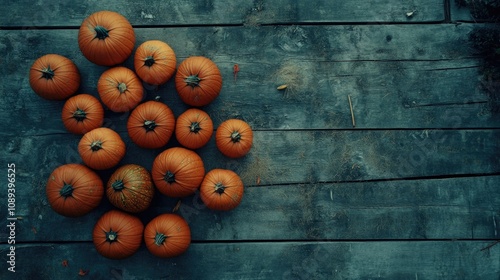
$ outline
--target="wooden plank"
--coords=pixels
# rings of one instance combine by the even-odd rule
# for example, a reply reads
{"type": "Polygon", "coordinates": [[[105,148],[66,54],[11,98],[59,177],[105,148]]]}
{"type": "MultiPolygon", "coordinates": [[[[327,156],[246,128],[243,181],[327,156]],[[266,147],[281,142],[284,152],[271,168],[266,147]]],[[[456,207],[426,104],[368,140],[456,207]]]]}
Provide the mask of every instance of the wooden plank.
{"type": "Polygon", "coordinates": [[[450,17],[453,22],[491,22],[493,23],[498,22],[498,8],[496,12],[492,5],[496,5],[498,7],[498,3],[495,3],[495,1],[482,1],[460,0],[451,0],[450,3],[450,17]]]}
{"type": "MultiPolygon", "coordinates": [[[[357,181],[480,174],[495,174],[500,171],[500,161],[498,157],[500,142],[495,140],[500,137],[500,130],[319,130],[307,130],[303,131],[254,131],[254,147],[246,157],[239,159],[227,159],[216,148],[214,138],[204,147],[198,150],[207,170],[215,168],[229,168],[238,171],[247,185],[254,184],[255,175],[260,175],[263,184],[282,184],[357,181]]],[[[54,167],[65,163],[81,161],[76,149],[80,136],[63,134],[4,137],[0,141],[7,149],[0,151],[1,159],[18,162],[28,175],[46,177],[54,167]]],[[[154,158],[162,149],[150,150],[137,147],[130,139],[126,132],[119,132],[127,145],[127,152],[120,164],[133,163],[141,164],[150,170],[154,158]]],[[[177,146],[176,141],[172,140],[166,147],[177,146]]]]}
{"type": "Polygon", "coordinates": [[[246,1],[242,0],[228,1],[219,0],[201,1],[192,0],[172,1],[161,1],[157,0],[145,2],[137,1],[101,1],[96,5],[89,2],[73,3],[62,1],[53,1],[46,3],[24,0],[20,1],[10,1],[0,13],[0,26],[31,27],[49,26],[53,27],[62,26],[78,27],[85,17],[94,12],[101,10],[111,10],[119,12],[129,19],[134,26],[149,25],[175,26],[184,25],[208,25],[237,24],[254,25],[265,24],[329,22],[419,22],[440,21],[444,19],[443,1],[437,0],[400,1],[394,0],[379,0],[367,2],[362,0],[343,1],[339,0],[331,1],[315,1],[314,6],[305,1],[282,0],[272,1],[246,1]],[[412,16],[407,16],[407,12],[413,12],[412,16]]]}
{"type": "MultiPolygon", "coordinates": [[[[16,271],[15,276],[19,279],[76,279],[80,269],[89,270],[86,277],[92,279],[373,279],[380,278],[393,280],[408,279],[496,279],[500,272],[500,252],[497,247],[481,251],[492,242],[484,241],[402,242],[313,242],[299,243],[295,242],[271,243],[252,242],[248,243],[192,244],[185,254],[171,259],[159,259],[152,256],[143,246],[139,252],[127,259],[119,261],[110,261],[97,254],[91,243],[63,244],[32,244],[16,246],[16,271]],[[63,259],[68,261],[68,267],[61,266],[63,259]]],[[[11,276],[4,265],[0,275],[11,276]]],[[[7,251],[2,250],[4,260],[7,251]]]]}
{"type": "MultiPolygon", "coordinates": [[[[369,240],[392,239],[483,239],[498,238],[500,213],[496,211],[500,206],[500,176],[494,176],[422,180],[404,180],[346,183],[309,183],[276,186],[268,185],[256,186],[257,177],[261,178],[261,183],[270,181],[270,176],[277,176],[272,167],[268,169],[263,161],[254,162],[252,169],[239,168],[239,162],[233,161],[224,166],[238,171],[246,182],[246,190],[241,204],[235,210],[225,213],[211,211],[205,208],[198,194],[182,199],[179,212],[191,226],[193,239],[198,241],[251,240],[351,240],[360,239],[369,240]]],[[[91,229],[102,214],[113,208],[105,198],[99,207],[91,213],[81,218],[66,218],[55,213],[48,205],[45,194],[45,184],[50,172],[46,169],[53,166],[57,161],[29,170],[24,161],[16,161],[18,170],[16,199],[17,204],[15,217],[19,217],[16,235],[18,241],[91,241],[91,229]],[[66,225],[67,229],[63,231],[53,231],[53,227],[66,225]]],[[[160,213],[171,212],[178,200],[157,193],[151,208],[138,216],[146,223],[160,213]]],[[[111,172],[100,172],[101,177],[106,183],[111,172]]],[[[0,210],[1,216],[8,216],[5,208],[0,210]]],[[[0,199],[6,200],[6,193],[1,193],[0,199]]],[[[7,239],[2,232],[0,240],[7,239]]]]}
{"type": "MultiPolygon", "coordinates": [[[[351,95],[358,128],[459,128],[498,127],[500,116],[490,109],[490,99],[480,86],[478,69],[479,61],[470,57],[470,50],[464,44],[473,25],[450,26],[446,25],[406,26],[379,25],[375,26],[353,26],[349,28],[337,26],[264,27],[256,28],[235,27],[211,28],[140,29],[140,42],[157,37],[171,43],[177,54],[179,62],[187,56],[199,54],[212,58],[222,71],[224,82],[221,94],[214,103],[204,108],[213,117],[216,126],[224,119],[243,116],[252,120],[254,129],[352,128],[347,95],[351,95]],[[216,38],[209,43],[194,40],[186,33],[195,33],[202,37],[210,33],[216,38]],[[241,70],[235,83],[232,70],[235,63],[239,64],[241,70]],[[288,84],[287,90],[279,91],[275,88],[281,84],[288,84]],[[264,53],[258,48],[259,44],[268,46],[264,53]],[[290,44],[291,40],[299,40],[300,44],[290,44]],[[235,46],[236,42],[242,42],[245,47],[235,46]],[[318,42],[323,42],[324,47],[318,47],[318,42]]],[[[5,123],[0,124],[0,133],[18,134],[65,133],[59,117],[63,102],[46,101],[36,96],[29,86],[27,69],[37,57],[50,52],[62,54],[76,62],[82,74],[82,84],[79,91],[97,95],[96,86],[99,76],[106,68],[97,66],[87,61],[78,50],[75,30],[38,30],[34,31],[0,31],[0,39],[6,55],[0,63],[0,73],[6,78],[0,89],[7,94],[0,96],[0,117],[8,120],[11,116],[10,110],[14,109],[18,118],[16,126],[5,123]]],[[[145,85],[148,100],[158,95],[172,108],[177,116],[187,108],[178,98],[172,80],[158,89],[145,85]]],[[[106,112],[107,123],[111,123],[119,130],[125,129],[126,114],[114,114],[106,112]]],[[[133,69],[130,59],[124,64],[133,69]]]]}

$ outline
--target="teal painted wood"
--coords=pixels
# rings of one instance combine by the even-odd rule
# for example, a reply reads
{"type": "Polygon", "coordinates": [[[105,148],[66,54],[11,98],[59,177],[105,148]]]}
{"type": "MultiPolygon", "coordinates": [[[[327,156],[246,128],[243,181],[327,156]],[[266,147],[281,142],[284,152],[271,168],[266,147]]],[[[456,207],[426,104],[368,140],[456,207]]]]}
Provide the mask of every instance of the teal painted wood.
{"type": "Polygon", "coordinates": [[[135,26],[161,25],[168,26],[191,25],[222,25],[226,24],[247,25],[274,24],[289,23],[293,24],[304,23],[381,22],[400,22],[405,23],[428,22],[444,21],[444,11],[443,0],[422,0],[407,2],[392,0],[378,0],[369,2],[361,0],[343,1],[339,0],[331,1],[318,0],[313,2],[288,0],[270,1],[245,1],[241,0],[231,1],[216,0],[204,1],[189,0],[175,1],[151,1],[145,2],[117,1],[81,2],[77,4],[64,1],[38,2],[23,1],[9,1],[0,13],[0,26],[32,27],[47,26],[52,27],[65,26],[78,27],[85,17],[96,11],[105,10],[111,10],[121,13],[135,26]]]}
{"type": "MultiPolygon", "coordinates": [[[[408,279],[496,279],[500,272],[498,245],[486,250],[481,250],[490,245],[491,241],[426,241],[418,242],[394,241],[392,242],[290,242],[266,243],[268,242],[192,244],[184,255],[170,259],[160,259],[152,256],[143,245],[138,253],[127,259],[120,261],[112,261],[98,255],[91,243],[57,244],[33,244],[19,245],[16,249],[16,279],[76,279],[80,270],[88,270],[88,274],[82,278],[97,279],[239,279],[373,279],[379,278],[393,280],[408,279]],[[68,267],[62,265],[62,260],[67,260],[68,267]]],[[[0,275],[5,277],[14,275],[2,269],[0,275]]]]}

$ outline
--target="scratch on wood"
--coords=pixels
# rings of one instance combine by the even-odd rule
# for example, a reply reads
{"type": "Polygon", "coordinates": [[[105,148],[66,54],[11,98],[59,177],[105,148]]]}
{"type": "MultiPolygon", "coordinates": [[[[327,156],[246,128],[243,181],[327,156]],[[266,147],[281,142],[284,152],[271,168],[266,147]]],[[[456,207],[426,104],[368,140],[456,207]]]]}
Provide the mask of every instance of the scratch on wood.
{"type": "Polygon", "coordinates": [[[356,126],[354,114],[353,109],[351,97],[352,96],[348,95],[348,99],[350,108],[351,118],[353,127],[355,127],[356,126]]]}
{"type": "Polygon", "coordinates": [[[333,202],[333,193],[331,189],[330,192],[330,198],[333,202]]]}

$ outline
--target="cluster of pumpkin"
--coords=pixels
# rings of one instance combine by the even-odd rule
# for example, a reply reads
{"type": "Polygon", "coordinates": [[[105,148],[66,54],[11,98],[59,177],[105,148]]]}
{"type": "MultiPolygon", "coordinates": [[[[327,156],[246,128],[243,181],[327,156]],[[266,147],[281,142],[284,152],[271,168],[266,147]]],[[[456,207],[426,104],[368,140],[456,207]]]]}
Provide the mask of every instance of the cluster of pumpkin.
{"type": "MultiPolygon", "coordinates": [[[[209,209],[225,211],[233,209],[240,203],[243,193],[243,184],[237,173],[226,169],[214,169],[206,173],[202,159],[194,150],[203,147],[211,138],[214,130],[213,123],[209,115],[197,107],[205,106],[217,98],[222,86],[222,78],[218,67],[208,58],[197,56],[186,58],[176,70],[177,63],[175,53],[169,45],[159,40],[146,41],[137,48],[134,57],[135,72],[117,64],[123,63],[132,53],[135,43],[135,31],[126,18],[116,12],[100,11],[91,15],[84,20],[79,30],[78,41],[81,52],[90,61],[96,64],[111,67],[103,72],[98,81],[97,90],[101,101],[89,94],[82,93],[74,96],[80,85],[80,75],[77,67],[70,59],[56,54],[48,54],[36,59],[30,70],[30,84],[35,93],[48,100],[66,100],[62,110],[62,122],[69,132],[83,135],[78,145],[78,151],[84,164],[70,163],[58,167],[50,174],[46,188],[47,199],[54,211],[67,217],[77,217],[87,214],[99,205],[104,195],[117,209],[107,212],[97,221],[93,231],[93,240],[97,251],[105,257],[116,259],[126,258],[136,252],[143,240],[151,253],[160,257],[172,257],[183,253],[191,243],[190,227],[182,217],[173,213],[162,214],[151,220],[145,227],[139,218],[132,214],[147,210],[150,205],[156,188],[162,194],[172,197],[187,197],[199,190],[201,199],[209,209]],[[102,103],[113,112],[131,112],[127,122],[128,135],[133,142],[143,148],[160,148],[167,144],[173,135],[183,147],[171,147],[158,154],[154,160],[151,172],[136,164],[128,164],[118,167],[105,185],[95,170],[104,170],[117,167],[125,155],[126,147],[120,135],[112,129],[103,127],[104,111],[102,103]],[[148,101],[141,103],[144,96],[142,82],[153,85],[162,85],[175,75],[175,88],[182,101],[193,107],[187,110],[175,119],[173,112],[167,105],[159,101],[148,101]]],[[[217,147],[226,157],[239,158],[248,153],[252,146],[253,134],[249,125],[242,120],[230,119],[225,121],[217,128],[215,138],[217,147]]]]}

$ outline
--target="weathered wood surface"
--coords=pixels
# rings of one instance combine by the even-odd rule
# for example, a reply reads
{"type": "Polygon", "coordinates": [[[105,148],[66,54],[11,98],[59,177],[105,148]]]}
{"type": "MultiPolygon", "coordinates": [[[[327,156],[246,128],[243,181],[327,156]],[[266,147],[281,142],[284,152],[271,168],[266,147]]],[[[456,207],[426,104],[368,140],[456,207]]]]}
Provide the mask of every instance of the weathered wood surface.
{"type": "MultiPolygon", "coordinates": [[[[183,199],[178,213],[184,217],[191,227],[192,237],[195,242],[217,241],[288,240],[390,240],[399,239],[403,240],[498,239],[498,210],[500,206],[500,177],[496,176],[441,179],[322,184],[318,183],[276,186],[247,186],[240,207],[228,213],[212,211],[205,207],[197,194],[183,199]]],[[[105,197],[98,209],[81,218],[66,218],[54,213],[45,199],[43,182],[33,182],[34,187],[19,183],[18,201],[17,242],[54,242],[91,241],[91,231],[100,215],[113,208],[105,197]],[[57,225],[65,230],[54,230],[50,225],[57,225]]],[[[139,215],[145,225],[158,214],[172,211],[178,200],[156,193],[152,208],[139,215]]],[[[3,231],[0,236],[1,240],[8,239],[3,231]]],[[[24,177],[19,182],[27,181],[24,177]]]]}
{"type": "MultiPolygon", "coordinates": [[[[151,1],[147,4],[132,1],[36,2],[23,0],[7,3],[0,11],[0,75],[4,77],[0,86],[0,165],[16,164],[16,279],[77,279],[79,269],[89,269],[88,279],[482,279],[497,279],[500,272],[499,240],[500,210],[500,115],[493,109],[480,74],[481,60],[468,45],[468,36],[479,24],[458,16],[452,0],[300,1],[286,0],[272,1],[151,1]],[[96,86],[99,76],[106,68],[93,65],[82,56],[77,44],[78,26],[87,15],[101,9],[117,10],[126,16],[136,28],[137,46],[146,40],[161,39],[173,46],[179,62],[190,55],[204,55],[214,60],[222,71],[224,82],[221,94],[215,102],[204,108],[212,117],[216,126],[226,119],[234,117],[248,121],[255,131],[254,147],[247,157],[237,160],[227,159],[217,152],[213,138],[207,146],[197,151],[205,161],[206,169],[226,168],[238,171],[247,186],[241,206],[223,214],[205,209],[197,194],[183,199],[178,213],[186,218],[192,229],[193,243],[187,253],[177,258],[162,260],[151,256],[143,246],[137,254],[124,261],[107,260],[96,253],[91,240],[91,230],[99,216],[112,207],[105,198],[93,213],[77,219],[65,218],[52,211],[45,198],[44,187],[50,172],[61,164],[81,161],[75,148],[81,136],[68,134],[58,117],[64,102],[46,101],[35,95],[28,84],[28,69],[36,58],[47,53],[59,53],[73,60],[83,73],[80,91],[97,96],[96,86]],[[347,95],[352,98],[357,127],[352,127],[347,95]],[[240,65],[237,81],[233,79],[233,64],[240,65]],[[288,83],[288,90],[282,93],[275,88],[288,83]],[[62,267],[62,260],[69,260],[69,267],[62,267]]],[[[154,158],[162,149],[142,150],[130,141],[124,126],[129,113],[117,114],[106,111],[105,125],[119,131],[127,145],[127,154],[122,163],[138,163],[150,169],[154,158]]],[[[187,108],[176,95],[173,80],[158,88],[145,85],[148,101],[158,95],[178,115],[187,108]]],[[[178,200],[157,194],[151,209],[138,215],[145,224],[158,214],[172,211],[178,200]]],[[[13,274],[7,272],[7,230],[0,231],[1,259],[0,279],[11,279],[13,274]]],[[[113,169],[99,172],[106,183],[113,169]]],[[[7,192],[1,187],[0,200],[6,201],[7,192]]],[[[0,217],[7,217],[7,208],[0,207],[0,217]]],[[[178,145],[174,139],[164,148],[178,145]]],[[[123,65],[132,68],[130,58],[123,65]]]]}
{"type": "MultiPolygon", "coordinates": [[[[171,259],[159,259],[152,256],[143,246],[139,252],[128,259],[117,261],[110,261],[98,255],[91,243],[56,244],[52,243],[19,245],[16,250],[19,257],[19,265],[16,273],[17,279],[144,279],[308,279],[387,279],[391,280],[412,279],[447,279],[474,280],[497,279],[500,272],[500,251],[494,247],[488,250],[482,250],[492,243],[487,241],[460,241],[438,242],[428,241],[418,242],[392,241],[390,242],[285,242],[273,243],[261,242],[192,244],[184,255],[171,259]],[[86,277],[78,277],[79,269],[88,270],[86,277]],[[67,268],[62,265],[63,259],[68,261],[67,268]]],[[[1,270],[0,275],[9,276],[5,270],[1,270]]],[[[7,252],[3,250],[0,255],[4,256],[7,252]]]]}
{"type": "Polygon", "coordinates": [[[35,2],[29,0],[9,1],[0,12],[0,27],[28,27],[49,26],[78,27],[85,17],[94,12],[104,9],[120,12],[135,26],[148,25],[176,26],[185,25],[222,25],[226,24],[249,25],[291,23],[319,23],[354,22],[434,22],[444,20],[444,5],[442,0],[421,0],[415,1],[381,0],[372,1],[356,0],[345,1],[341,0],[328,1],[324,0],[319,0],[311,2],[290,0],[258,1],[232,0],[234,1],[214,0],[150,1],[146,2],[136,1],[114,1],[108,0],[96,2],[90,1],[82,1],[77,4],[65,1],[35,2]],[[408,12],[413,12],[412,16],[407,16],[408,12]]]}
{"type": "MultiPolygon", "coordinates": [[[[161,29],[141,29],[137,30],[138,44],[149,39],[161,39],[171,44],[180,61],[190,55],[204,55],[213,59],[222,71],[224,82],[220,97],[205,109],[213,118],[216,125],[227,118],[242,117],[250,119],[254,129],[328,129],[353,128],[347,96],[351,94],[357,128],[459,128],[498,127],[500,115],[490,110],[490,100],[480,81],[479,62],[472,54],[466,40],[474,25],[465,24],[460,26],[446,25],[402,26],[394,25],[356,26],[295,26],[250,28],[246,27],[213,27],[161,29]],[[234,82],[232,70],[235,63],[240,65],[237,81],[234,82]],[[276,87],[282,84],[290,85],[286,91],[277,91],[276,87]]],[[[7,54],[0,62],[0,74],[6,78],[0,87],[3,93],[0,105],[0,118],[9,118],[11,109],[17,110],[20,121],[15,127],[6,123],[0,124],[2,134],[28,135],[66,132],[61,122],[51,117],[60,114],[63,103],[43,100],[34,94],[29,85],[27,72],[36,57],[52,52],[64,55],[75,61],[82,74],[82,83],[79,91],[97,95],[96,86],[99,76],[106,68],[93,65],[82,56],[76,42],[77,30],[0,31],[0,46],[7,54]]],[[[179,115],[187,108],[178,98],[172,80],[158,89],[146,86],[148,100],[158,95],[179,115]]],[[[118,116],[107,112],[107,119],[119,130],[125,129],[124,114],[118,116]]],[[[133,69],[131,58],[124,64],[133,69]]]]}

